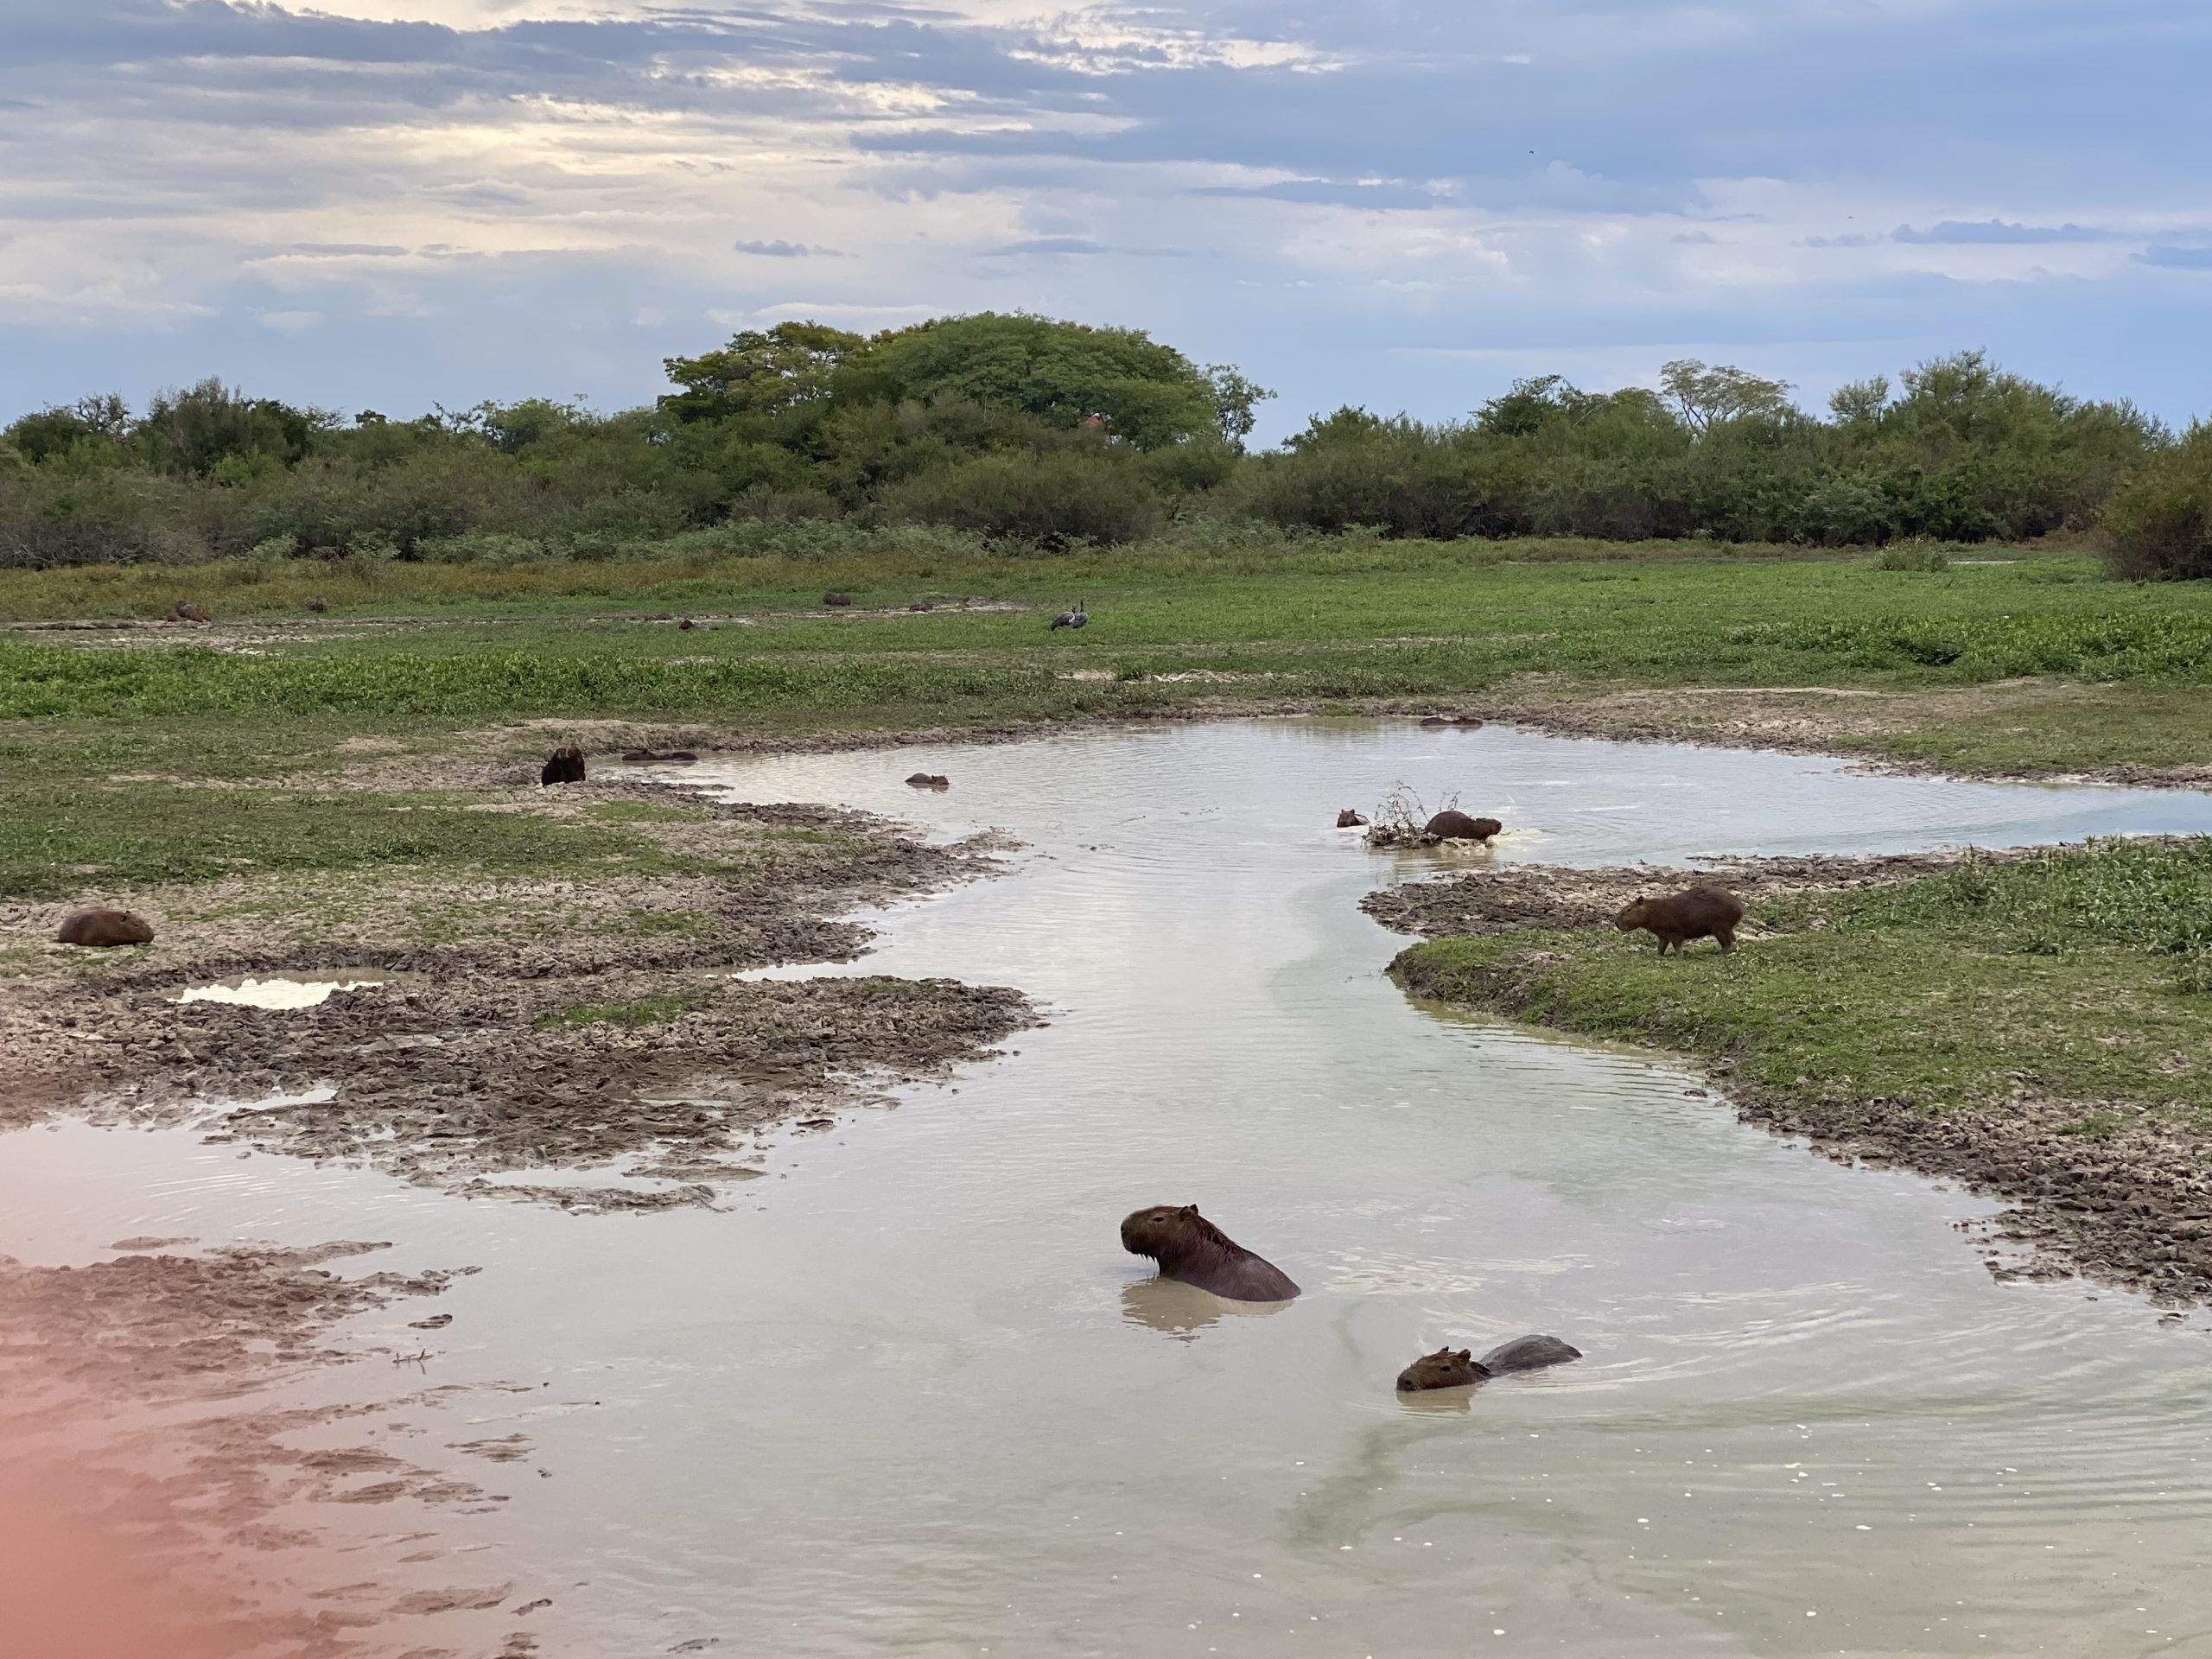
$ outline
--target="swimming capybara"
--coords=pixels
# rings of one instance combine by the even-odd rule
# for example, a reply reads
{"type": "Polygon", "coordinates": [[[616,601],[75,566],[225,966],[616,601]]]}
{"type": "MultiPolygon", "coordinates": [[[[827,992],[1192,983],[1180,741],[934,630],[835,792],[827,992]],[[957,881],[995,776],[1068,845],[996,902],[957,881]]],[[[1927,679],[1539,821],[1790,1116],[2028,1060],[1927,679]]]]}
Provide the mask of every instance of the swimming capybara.
{"type": "Polygon", "coordinates": [[[1706,937],[1714,938],[1723,953],[1733,950],[1735,929],[1745,913],[1741,899],[1726,889],[1708,883],[1660,899],[1640,896],[1617,913],[1614,925],[1622,931],[1648,929],[1659,939],[1662,956],[1670,949],[1679,955],[1686,940],[1706,937]]]}
{"type": "Polygon", "coordinates": [[[1461,715],[1447,716],[1433,715],[1422,718],[1419,724],[1425,728],[1454,728],[1473,729],[1481,728],[1484,722],[1478,717],[1461,715]]]}
{"type": "Polygon", "coordinates": [[[950,787],[950,780],[947,775],[918,772],[909,776],[905,781],[909,786],[919,789],[944,790],[950,787]]]}
{"type": "Polygon", "coordinates": [[[1135,1211],[1121,1224],[1121,1238],[1126,1251],[1154,1259],[1162,1276],[1185,1282],[1230,1300],[1260,1302],[1287,1300],[1300,1295],[1300,1287],[1270,1262],[1238,1245],[1202,1216],[1194,1205],[1159,1205],[1135,1211]]]}
{"type": "Polygon", "coordinates": [[[1556,1337],[1530,1334],[1503,1344],[1476,1359],[1469,1350],[1452,1351],[1447,1346],[1433,1355],[1423,1356],[1399,1375],[1396,1389],[1406,1392],[1466,1386],[1493,1376],[1564,1363],[1582,1357],[1580,1351],[1556,1337]]]}
{"type": "Polygon", "coordinates": [[[689,765],[696,763],[697,757],[695,753],[685,751],[657,752],[646,749],[625,752],[622,758],[626,764],[638,764],[689,765]]]}
{"type": "Polygon", "coordinates": [[[150,925],[134,913],[105,907],[76,912],[65,919],[57,936],[58,944],[100,948],[150,944],[154,936],[150,925]]]}
{"type": "Polygon", "coordinates": [[[1352,808],[1341,809],[1336,822],[1336,827],[1339,829],[1365,827],[1369,821],[1352,808]]]}
{"type": "Polygon", "coordinates": [[[849,594],[836,592],[827,592],[823,597],[822,602],[824,607],[849,607],[854,603],[849,594]]]}
{"type": "Polygon", "coordinates": [[[1424,834],[1445,840],[1470,840],[1484,843],[1503,829],[1501,821],[1487,817],[1477,818],[1454,810],[1448,810],[1434,815],[1424,826],[1424,834]]]}
{"type": "Polygon", "coordinates": [[[555,749],[541,771],[541,784],[548,785],[559,783],[584,781],[586,777],[585,760],[582,750],[571,744],[555,749]]]}

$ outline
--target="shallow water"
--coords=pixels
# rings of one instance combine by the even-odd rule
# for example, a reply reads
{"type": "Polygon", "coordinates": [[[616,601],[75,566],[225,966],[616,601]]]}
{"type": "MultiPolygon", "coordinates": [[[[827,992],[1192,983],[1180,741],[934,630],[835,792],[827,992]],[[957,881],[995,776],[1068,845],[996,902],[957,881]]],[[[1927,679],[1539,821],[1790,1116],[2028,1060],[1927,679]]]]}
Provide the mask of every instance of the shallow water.
{"type": "Polygon", "coordinates": [[[1378,973],[1402,943],[1356,910],[1370,887],[1489,856],[1589,864],[1722,852],[1889,849],[2212,827],[2205,797],[1852,777],[1824,760],[1353,721],[1293,721],[1079,735],[1016,746],[792,757],[690,769],[741,799],[849,802],[952,836],[997,826],[1026,842],[1007,876],[892,912],[878,952],[833,971],[942,975],[1022,986],[1050,1010],[1002,1058],[782,1146],[724,1211],[587,1217],[448,1198],[184,1140],[68,1129],[0,1141],[0,1249],[68,1261],[128,1234],[397,1239],[390,1266],[482,1264],[443,1299],[430,1382],[513,1382],[534,1392],[469,1404],[468,1436],[527,1433],[549,1477],[515,1482],[495,1570],[556,1605],[531,1620],[551,1656],[648,1653],[713,1637],[725,1652],[800,1655],[2212,1654],[2212,1596],[2198,1562],[2212,1504],[2206,1320],[2162,1328],[2139,1301],[2087,1287],[1995,1283],[1951,1224],[1990,1206],[1899,1173],[1847,1170],[1738,1122],[1678,1071],[1414,1006],[1378,973]],[[1307,1287],[1287,1307],[1241,1310],[1147,1278],[1114,1230],[1129,1208],[1192,1200],[1307,1287]],[[1401,784],[1507,821],[1497,852],[1373,855],[1330,823],[1401,784]],[[1567,1337],[1586,1359],[1462,1395],[1399,1400],[1391,1379],[1417,1353],[1535,1331],[1567,1337]],[[906,789],[913,770],[949,773],[947,794],[906,789]]]}
{"type": "Polygon", "coordinates": [[[175,999],[181,1002],[207,1001],[257,1007],[270,1010],[297,1010],[319,1006],[337,992],[385,984],[399,976],[377,974],[327,977],[243,976],[183,989],[175,999]]]}

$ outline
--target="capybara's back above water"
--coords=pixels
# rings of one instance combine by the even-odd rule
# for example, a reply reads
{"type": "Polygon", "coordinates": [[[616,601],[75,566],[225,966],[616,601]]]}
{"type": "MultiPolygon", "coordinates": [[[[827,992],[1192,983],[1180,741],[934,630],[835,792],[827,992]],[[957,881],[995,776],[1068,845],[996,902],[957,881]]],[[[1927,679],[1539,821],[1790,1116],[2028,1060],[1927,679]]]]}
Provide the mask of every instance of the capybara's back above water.
{"type": "Polygon", "coordinates": [[[1237,1244],[1203,1217],[1195,1206],[1159,1205],[1133,1212],[1122,1223],[1121,1234],[1125,1250],[1155,1260],[1162,1276],[1189,1283],[1227,1299],[1258,1302],[1287,1300],[1300,1295],[1300,1287],[1273,1264],[1237,1244]]]}
{"type": "Polygon", "coordinates": [[[1476,817],[1455,810],[1447,810],[1433,816],[1424,827],[1424,833],[1445,840],[1470,840],[1484,843],[1502,830],[1501,821],[1488,817],[1476,817]]]}
{"type": "Polygon", "coordinates": [[[1487,1378],[1567,1363],[1582,1357],[1580,1351],[1554,1336],[1534,1334],[1510,1340],[1476,1359],[1469,1350],[1452,1351],[1447,1346],[1434,1354],[1423,1356],[1400,1374],[1396,1387],[1408,1392],[1472,1385],[1487,1378]]]}
{"type": "Polygon", "coordinates": [[[57,936],[57,944],[99,948],[149,944],[154,937],[150,925],[134,913],[110,908],[92,908],[73,913],[65,919],[57,936]]]}
{"type": "Polygon", "coordinates": [[[1707,883],[1668,898],[1639,897],[1618,912],[1614,923],[1622,932],[1646,929],[1659,939],[1662,955],[1671,949],[1679,954],[1685,941],[1711,936],[1724,953],[1733,949],[1735,930],[1745,913],[1742,901],[1729,890],[1707,883]]]}

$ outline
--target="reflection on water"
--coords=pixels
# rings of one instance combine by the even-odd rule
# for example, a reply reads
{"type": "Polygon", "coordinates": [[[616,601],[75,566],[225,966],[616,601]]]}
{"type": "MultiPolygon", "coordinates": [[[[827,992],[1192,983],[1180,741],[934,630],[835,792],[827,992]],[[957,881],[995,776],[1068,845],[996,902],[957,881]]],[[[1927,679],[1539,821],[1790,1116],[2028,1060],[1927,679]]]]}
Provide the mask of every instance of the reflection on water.
{"type": "Polygon", "coordinates": [[[274,976],[264,979],[249,976],[181,990],[176,1000],[187,1003],[202,1001],[238,1005],[275,1010],[296,1010],[317,1006],[327,1000],[334,993],[385,984],[391,976],[373,977],[297,978],[274,976]]]}
{"type": "Polygon", "coordinates": [[[2204,1320],[2164,1330],[2133,1300],[2073,1285],[1996,1284],[1949,1225],[1989,1206],[1894,1172],[1847,1170],[1746,1127],[1664,1065],[1423,1012],[1379,975],[1401,944],[1355,908],[1370,886],[1448,867],[1436,854],[1371,855],[1332,823],[1402,785],[1507,821],[1493,859],[1596,863],[1722,851],[1872,850],[2212,827],[2205,798],[1850,777],[1827,760],[1345,721],[1261,721],[991,747],[703,763],[687,775],[743,799],[840,802],[896,815],[947,839],[998,826],[1026,843],[1009,875],[891,912],[880,950],[846,969],[1018,984],[1050,1014],[1010,1055],[781,1150],[726,1211],[572,1217],[206,1149],[136,1174],[92,1156],[8,1157],[40,1135],[0,1141],[0,1249],[54,1260],[128,1234],[395,1238],[411,1262],[483,1266],[452,1294],[431,1380],[512,1380],[513,1405],[476,1411],[467,1439],[527,1433],[550,1478],[514,1486],[501,1573],[559,1585],[548,1651],[640,1654],[716,1638],[723,1651],[802,1656],[1046,1655],[2212,1654],[2212,1597],[2200,1564],[2212,1502],[2204,1320]],[[1292,1305],[1247,1311],[1160,1281],[1118,1245],[1121,1217],[1165,1198],[1192,1203],[1309,1288],[1292,1305]],[[1532,1330],[1556,1332],[1586,1357],[1440,1402],[1398,1397],[1396,1373],[1444,1343],[1481,1350],[1532,1330]],[[948,795],[907,789],[914,770],[955,775],[948,795]]]}

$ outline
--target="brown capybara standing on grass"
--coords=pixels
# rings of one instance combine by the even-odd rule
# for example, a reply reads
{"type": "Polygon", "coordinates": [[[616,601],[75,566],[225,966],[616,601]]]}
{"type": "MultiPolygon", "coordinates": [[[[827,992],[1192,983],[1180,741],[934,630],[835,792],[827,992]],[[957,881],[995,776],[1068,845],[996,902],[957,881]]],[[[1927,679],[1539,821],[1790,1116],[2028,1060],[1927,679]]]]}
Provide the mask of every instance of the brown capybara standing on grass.
{"type": "Polygon", "coordinates": [[[1502,830],[1501,821],[1487,817],[1474,817],[1455,810],[1446,810],[1433,816],[1424,827],[1424,834],[1443,840],[1470,840],[1484,843],[1502,830]]]}
{"type": "Polygon", "coordinates": [[[584,781],[586,777],[585,759],[580,747],[571,744],[555,749],[541,770],[541,784],[547,785],[561,783],[584,781]]]}
{"type": "Polygon", "coordinates": [[[1686,940],[1713,937],[1724,954],[1733,950],[1734,931],[1745,915],[1744,904],[1735,894],[1718,886],[1702,885],[1669,897],[1656,899],[1640,896],[1616,915],[1615,926],[1624,932],[1643,929],[1650,931],[1659,939],[1662,956],[1670,949],[1679,955],[1686,940]]]}
{"type": "Polygon", "coordinates": [[[1582,1357],[1580,1351],[1556,1337],[1530,1334],[1503,1344],[1476,1360],[1469,1350],[1451,1351],[1448,1346],[1417,1360],[1398,1376],[1396,1389],[1407,1392],[1471,1385],[1491,1377],[1567,1362],[1582,1357]]]}
{"type": "Polygon", "coordinates": [[[152,926],[137,914],[111,908],[92,908],[73,913],[65,919],[57,936],[57,944],[97,948],[150,944],[154,936],[152,926]]]}
{"type": "Polygon", "coordinates": [[[1195,1205],[1184,1206],[1161,1205],[1135,1211],[1122,1223],[1121,1234],[1125,1250],[1155,1260],[1162,1276],[1185,1282],[1230,1300],[1259,1302],[1287,1300],[1300,1295],[1300,1287],[1273,1264],[1238,1245],[1201,1215],[1195,1205]]]}

